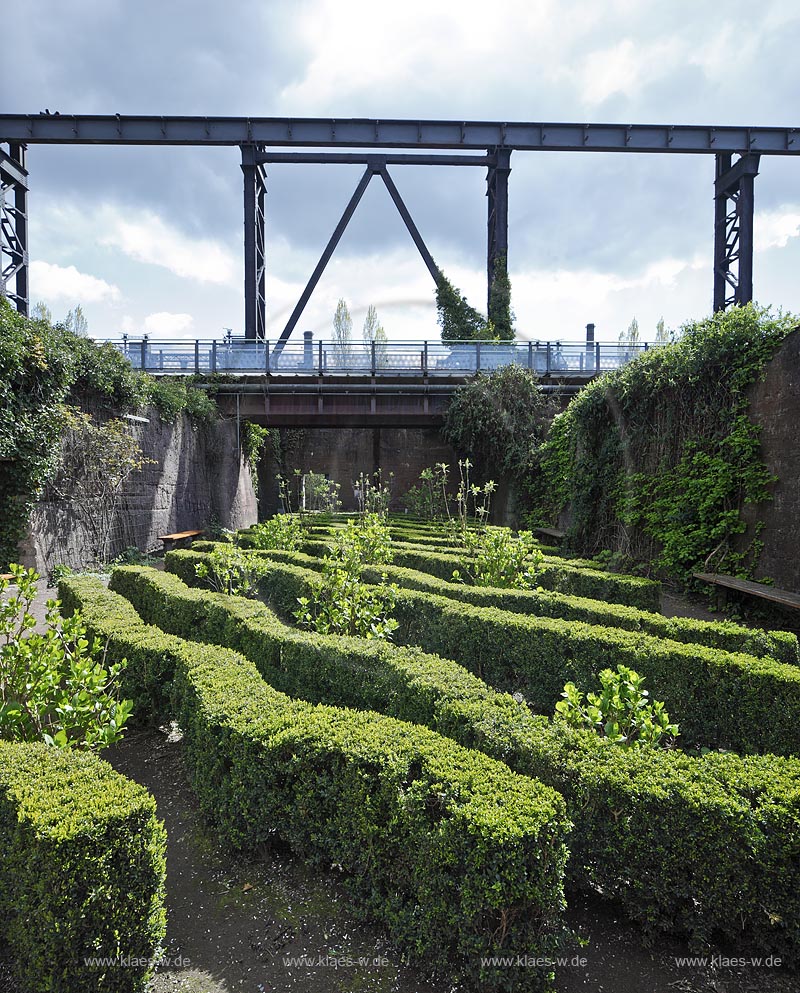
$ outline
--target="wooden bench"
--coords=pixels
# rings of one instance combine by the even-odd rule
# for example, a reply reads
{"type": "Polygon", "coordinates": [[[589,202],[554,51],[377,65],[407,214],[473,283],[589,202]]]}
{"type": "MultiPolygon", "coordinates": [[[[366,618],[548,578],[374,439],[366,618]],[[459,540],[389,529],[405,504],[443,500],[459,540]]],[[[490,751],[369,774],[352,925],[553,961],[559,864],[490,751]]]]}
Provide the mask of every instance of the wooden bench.
{"type": "Polygon", "coordinates": [[[693,573],[693,578],[715,586],[762,598],[788,608],[795,609],[800,609],[800,595],[760,583],[744,580],[734,577],[716,574],[693,573]]]}
{"type": "Polygon", "coordinates": [[[554,528],[542,527],[533,528],[534,533],[538,536],[558,542],[562,541],[566,536],[565,532],[554,528]]]}
{"type": "Polygon", "coordinates": [[[191,547],[192,539],[201,536],[205,533],[204,530],[191,530],[167,535],[159,536],[159,540],[164,543],[164,550],[166,551],[176,547],[191,547]]]}

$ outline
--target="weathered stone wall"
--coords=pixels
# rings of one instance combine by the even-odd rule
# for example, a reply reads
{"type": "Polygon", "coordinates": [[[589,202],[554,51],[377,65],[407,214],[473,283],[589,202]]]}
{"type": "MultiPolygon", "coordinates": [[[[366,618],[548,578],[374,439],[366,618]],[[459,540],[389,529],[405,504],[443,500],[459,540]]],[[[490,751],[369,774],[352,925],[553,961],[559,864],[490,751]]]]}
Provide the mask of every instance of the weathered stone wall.
{"type": "MultiPolygon", "coordinates": [[[[356,510],[356,498],[352,484],[361,472],[369,475],[381,467],[385,479],[393,471],[391,509],[401,510],[400,497],[417,483],[421,470],[438,462],[445,462],[457,473],[457,456],[441,439],[438,428],[309,428],[305,429],[282,430],[282,441],[288,470],[297,469],[322,473],[341,485],[340,496],[344,510],[356,510]]],[[[276,512],[280,506],[275,476],[281,471],[273,452],[269,450],[262,460],[259,471],[260,515],[266,517],[276,512]]]]}
{"type": "MultiPolygon", "coordinates": [[[[131,433],[137,438],[145,457],[155,461],[130,477],[122,490],[110,537],[109,557],[113,557],[130,545],[145,551],[161,548],[159,535],[206,527],[213,520],[231,529],[250,525],[257,520],[257,503],[248,467],[240,457],[235,420],[221,420],[209,425],[195,423],[183,414],[173,423],[162,422],[155,411],[149,411],[149,423],[130,422],[131,433]]],[[[65,502],[43,500],[34,510],[28,535],[20,547],[20,562],[48,574],[57,563],[79,568],[91,559],[91,541],[75,507],[65,502]]]]}
{"type": "Polygon", "coordinates": [[[750,524],[762,519],[764,526],[761,536],[764,546],[755,574],[757,578],[771,578],[779,588],[800,592],[800,443],[797,436],[800,423],[800,331],[795,331],[786,340],[779,351],[766,368],[764,378],[751,388],[751,418],[760,427],[763,458],[768,470],[778,478],[772,489],[772,500],[746,510],[746,518],[750,524]]]}

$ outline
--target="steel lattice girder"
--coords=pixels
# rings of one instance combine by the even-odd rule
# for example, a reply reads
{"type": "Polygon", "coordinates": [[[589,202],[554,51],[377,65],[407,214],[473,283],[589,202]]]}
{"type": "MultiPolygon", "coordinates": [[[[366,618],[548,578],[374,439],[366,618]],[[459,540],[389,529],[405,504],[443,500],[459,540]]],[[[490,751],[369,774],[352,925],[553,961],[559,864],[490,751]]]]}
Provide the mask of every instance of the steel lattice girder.
{"type": "Polygon", "coordinates": [[[27,198],[28,186],[24,147],[11,144],[8,155],[0,148],[0,294],[12,300],[20,313],[27,315],[29,311],[28,284],[28,233],[27,198]]]}

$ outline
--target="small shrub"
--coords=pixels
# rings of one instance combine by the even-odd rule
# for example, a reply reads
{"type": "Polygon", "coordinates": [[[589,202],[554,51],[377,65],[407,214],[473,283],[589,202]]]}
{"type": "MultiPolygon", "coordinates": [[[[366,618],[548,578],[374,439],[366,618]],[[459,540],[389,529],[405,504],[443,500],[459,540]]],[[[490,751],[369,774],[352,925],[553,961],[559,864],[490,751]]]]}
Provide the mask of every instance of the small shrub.
{"type": "Polygon", "coordinates": [[[466,582],[472,585],[499,588],[530,589],[535,587],[537,575],[544,558],[530,532],[521,532],[515,535],[509,528],[493,528],[485,532],[466,532],[466,552],[461,561],[462,568],[453,572],[453,581],[466,582]]]}
{"type": "Polygon", "coordinates": [[[419,477],[419,484],[412,486],[401,498],[402,505],[413,515],[425,520],[440,520],[449,516],[449,499],[447,491],[447,487],[449,476],[449,466],[444,463],[437,463],[433,466],[424,468],[419,477]]]}
{"type": "Polygon", "coordinates": [[[281,550],[292,551],[297,550],[305,537],[305,531],[301,520],[296,515],[281,513],[260,524],[254,526],[248,529],[249,547],[261,550],[281,550]]]}
{"type": "Polygon", "coordinates": [[[630,668],[620,664],[615,672],[608,668],[598,674],[602,688],[600,694],[589,692],[584,703],[584,694],[571,682],[566,683],[562,695],[564,699],[556,704],[556,713],[572,727],[595,730],[607,743],[637,747],[671,746],[679,735],[678,724],[671,724],[663,702],[649,700],[649,691],[643,688],[644,678],[630,668]]]}
{"type": "Polygon", "coordinates": [[[264,563],[248,552],[233,544],[219,544],[208,554],[208,561],[198,562],[195,567],[197,577],[205,581],[210,588],[217,592],[234,596],[255,597],[258,577],[264,573],[264,563]]]}
{"type": "MultiPolygon", "coordinates": [[[[36,621],[30,610],[37,595],[38,574],[13,563],[10,570],[18,587],[17,594],[0,603],[0,738],[20,742],[42,741],[57,748],[100,749],[118,741],[132,708],[131,701],[117,699],[113,688],[125,662],[105,667],[103,649],[96,639],[89,640],[80,613],[63,619],[56,600],[48,600],[46,617],[48,628],[46,634],[34,633],[36,621]]],[[[8,581],[0,580],[0,597],[7,591],[8,581]]]]}

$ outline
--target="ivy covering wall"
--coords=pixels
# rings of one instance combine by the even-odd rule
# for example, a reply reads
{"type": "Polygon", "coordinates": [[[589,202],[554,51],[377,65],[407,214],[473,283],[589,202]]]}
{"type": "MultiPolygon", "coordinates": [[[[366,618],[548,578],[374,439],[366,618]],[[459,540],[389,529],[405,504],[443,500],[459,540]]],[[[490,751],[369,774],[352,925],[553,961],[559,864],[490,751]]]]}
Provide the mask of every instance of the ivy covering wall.
{"type": "Polygon", "coordinates": [[[761,548],[757,527],[748,533],[741,511],[745,505],[769,499],[772,479],[760,456],[759,431],[748,415],[748,391],[798,320],[749,304],[685,326],[677,342],[653,350],[620,369],[594,381],[554,421],[546,442],[535,451],[529,484],[533,524],[554,524],[565,509],[569,514],[568,538],[573,546],[587,553],[609,548],[646,565],[655,572],[686,579],[695,569],[750,576],[761,548]]]}
{"type": "Polygon", "coordinates": [[[0,298],[0,572],[17,558],[17,544],[24,534],[33,504],[58,468],[61,455],[60,441],[69,404],[79,405],[90,399],[116,411],[155,406],[162,417],[170,421],[184,411],[197,420],[209,420],[217,414],[214,399],[183,381],[155,380],[146,374],[135,370],[111,344],[98,344],[59,325],[24,317],[15,311],[5,298],[0,298]]]}

